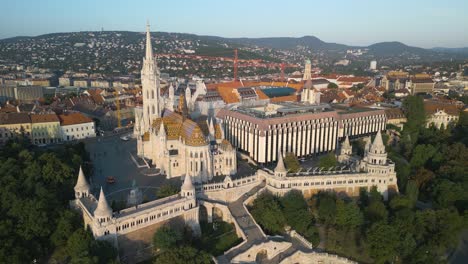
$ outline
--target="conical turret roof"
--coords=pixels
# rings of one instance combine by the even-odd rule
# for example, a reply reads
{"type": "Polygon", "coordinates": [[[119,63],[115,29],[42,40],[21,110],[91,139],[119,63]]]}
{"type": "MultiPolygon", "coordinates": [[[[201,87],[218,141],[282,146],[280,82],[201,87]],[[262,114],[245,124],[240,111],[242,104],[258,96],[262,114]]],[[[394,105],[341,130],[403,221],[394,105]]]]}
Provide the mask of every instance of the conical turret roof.
{"type": "Polygon", "coordinates": [[[88,183],[84,174],[81,166],[80,166],[78,178],[77,177],[77,182],[75,186],[74,185],[74,190],[77,191],[83,191],[90,190],[90,186],[88,183]]]}
{"type": "Polygon", "coordinates": [[[380,129],[377,133],[377,134],[371,147],[371,149],[378,149],[385,148],[384,144],[383,143],[381,132],[380,129]]]}
{"type": "Polygon", "coordinates": [[[278,159],[277,166],[275,168],[275,172],[287,172],[286,168],[285,167],[282,155],[282,154],[279,150],[278,155],[278,159]]]}
{"type": "Polygon", "coordinates": [[[347,136],[346,136],[344,141],[343,144],[343,148],[349,148],[351,146],[349,141],[349,137],[347,136]]]}
{"type": "Polygon", "coordinates": [[[184,179],[184,182],[181,188],[181,190],[187,191],[190,190],[194,190],[195,188],[192,182],[191,176],[187,175],[186,175],[184,179]]]}
{"type": "Polygon", "coordinates": [[[97,208],[95,209],[94,214],[95,217],[111,217],[112,215],[112,209],[109,205],[106,198],[102,188],[101,186],[100,193],[97,208]]]}

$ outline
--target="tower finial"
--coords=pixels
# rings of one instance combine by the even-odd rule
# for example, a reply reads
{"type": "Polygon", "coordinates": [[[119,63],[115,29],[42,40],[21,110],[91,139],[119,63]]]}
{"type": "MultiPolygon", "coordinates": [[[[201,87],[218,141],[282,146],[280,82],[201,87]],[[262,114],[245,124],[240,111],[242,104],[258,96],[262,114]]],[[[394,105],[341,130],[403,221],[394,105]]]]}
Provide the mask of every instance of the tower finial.
{"type": "Polygon", "coordinates": [[[150,29],[149,20],[147,21],[146,30],[146,55],[145,59],[151,59],[153,58],[153,54],[151,40],[150,29]]]}

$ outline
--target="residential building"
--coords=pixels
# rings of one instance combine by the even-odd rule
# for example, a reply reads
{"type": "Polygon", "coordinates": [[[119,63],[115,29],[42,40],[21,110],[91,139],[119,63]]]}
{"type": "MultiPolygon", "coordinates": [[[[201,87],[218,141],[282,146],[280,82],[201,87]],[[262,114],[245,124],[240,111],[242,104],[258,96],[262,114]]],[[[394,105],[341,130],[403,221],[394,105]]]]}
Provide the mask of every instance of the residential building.
{"type": "Polygon", "coordinates": [[[60,125],[60,121],[56,114],[34,114],[30,115],[32,126],[31,132],[32,138],[32,143],[37,145],[44,144],[56,143],[61,141],[60,125]]]}
{"type": "Polygon", "coordinates": [[[61,136],[63,141],[69,141],[88,138],[96,136],[95,126],[94,122],[91,118],[87,117],[81,113],[76,112],[74,113],[65,113],[57,116],[60,120],[61,132],[61,136]]]}
{"type": "Polygon", "coordinates": [[[7,141],[16,137],[21,134],[30,139],[31,133],[31,119],[27,113],[0,113],[0,144],[3,145],[7,141]]]}

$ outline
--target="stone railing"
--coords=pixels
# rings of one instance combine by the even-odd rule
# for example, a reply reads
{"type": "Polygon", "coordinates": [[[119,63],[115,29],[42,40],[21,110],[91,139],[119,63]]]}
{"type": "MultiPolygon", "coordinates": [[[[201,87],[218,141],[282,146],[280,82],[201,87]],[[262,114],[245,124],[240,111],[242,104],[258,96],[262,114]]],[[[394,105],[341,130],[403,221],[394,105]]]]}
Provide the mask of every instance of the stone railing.
{"type": "Polygon", "coordinates": [[[258,195],[265,191],[266,187],[267,186],[265,186],[252,195],[243,202],[243,206],[247,213],[250,217],[252,220],[254,224],[260,231],[263,237],[267,237],[263,230],[258,224],[255,220],[255,219],[251,214],[247,207],[247,204],[249,204],[258,197],[258,195]]]}
{"type": "Polygon", "coordinates": [[[231,182],[220,182],[204,184],[201,184],[197,186],[196,187],[197,192],[211,192],[216,191],[238,187],[258,182],[259,180],[257,174],[253,174],[255,175],[247,176],[242,178],[236,179],[231,182]]]}
{"type": "Polygon", "coordinates": [[[305,238],[294,230],[291,230],[290,232],[290,236],[297,239],[306,247],[310,249],[314,248],[313,247],[312,243],[310,242],[305,238]]]}

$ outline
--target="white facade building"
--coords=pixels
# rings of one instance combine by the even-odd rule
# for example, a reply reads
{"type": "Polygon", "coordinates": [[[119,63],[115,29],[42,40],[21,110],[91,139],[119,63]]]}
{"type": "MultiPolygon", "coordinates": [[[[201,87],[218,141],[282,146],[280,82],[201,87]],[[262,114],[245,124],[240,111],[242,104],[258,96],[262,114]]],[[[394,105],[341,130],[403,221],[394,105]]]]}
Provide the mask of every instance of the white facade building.
{"type": "Polygon", "coordinates": [[[67,114],[62,114],[58,116],[60,121],[61,132],[61,136],[63,141],[69,141],[82,139],[96,137],[95,125],[93,120],[87,117],[80,113],[65,113],[67,114]]]}

